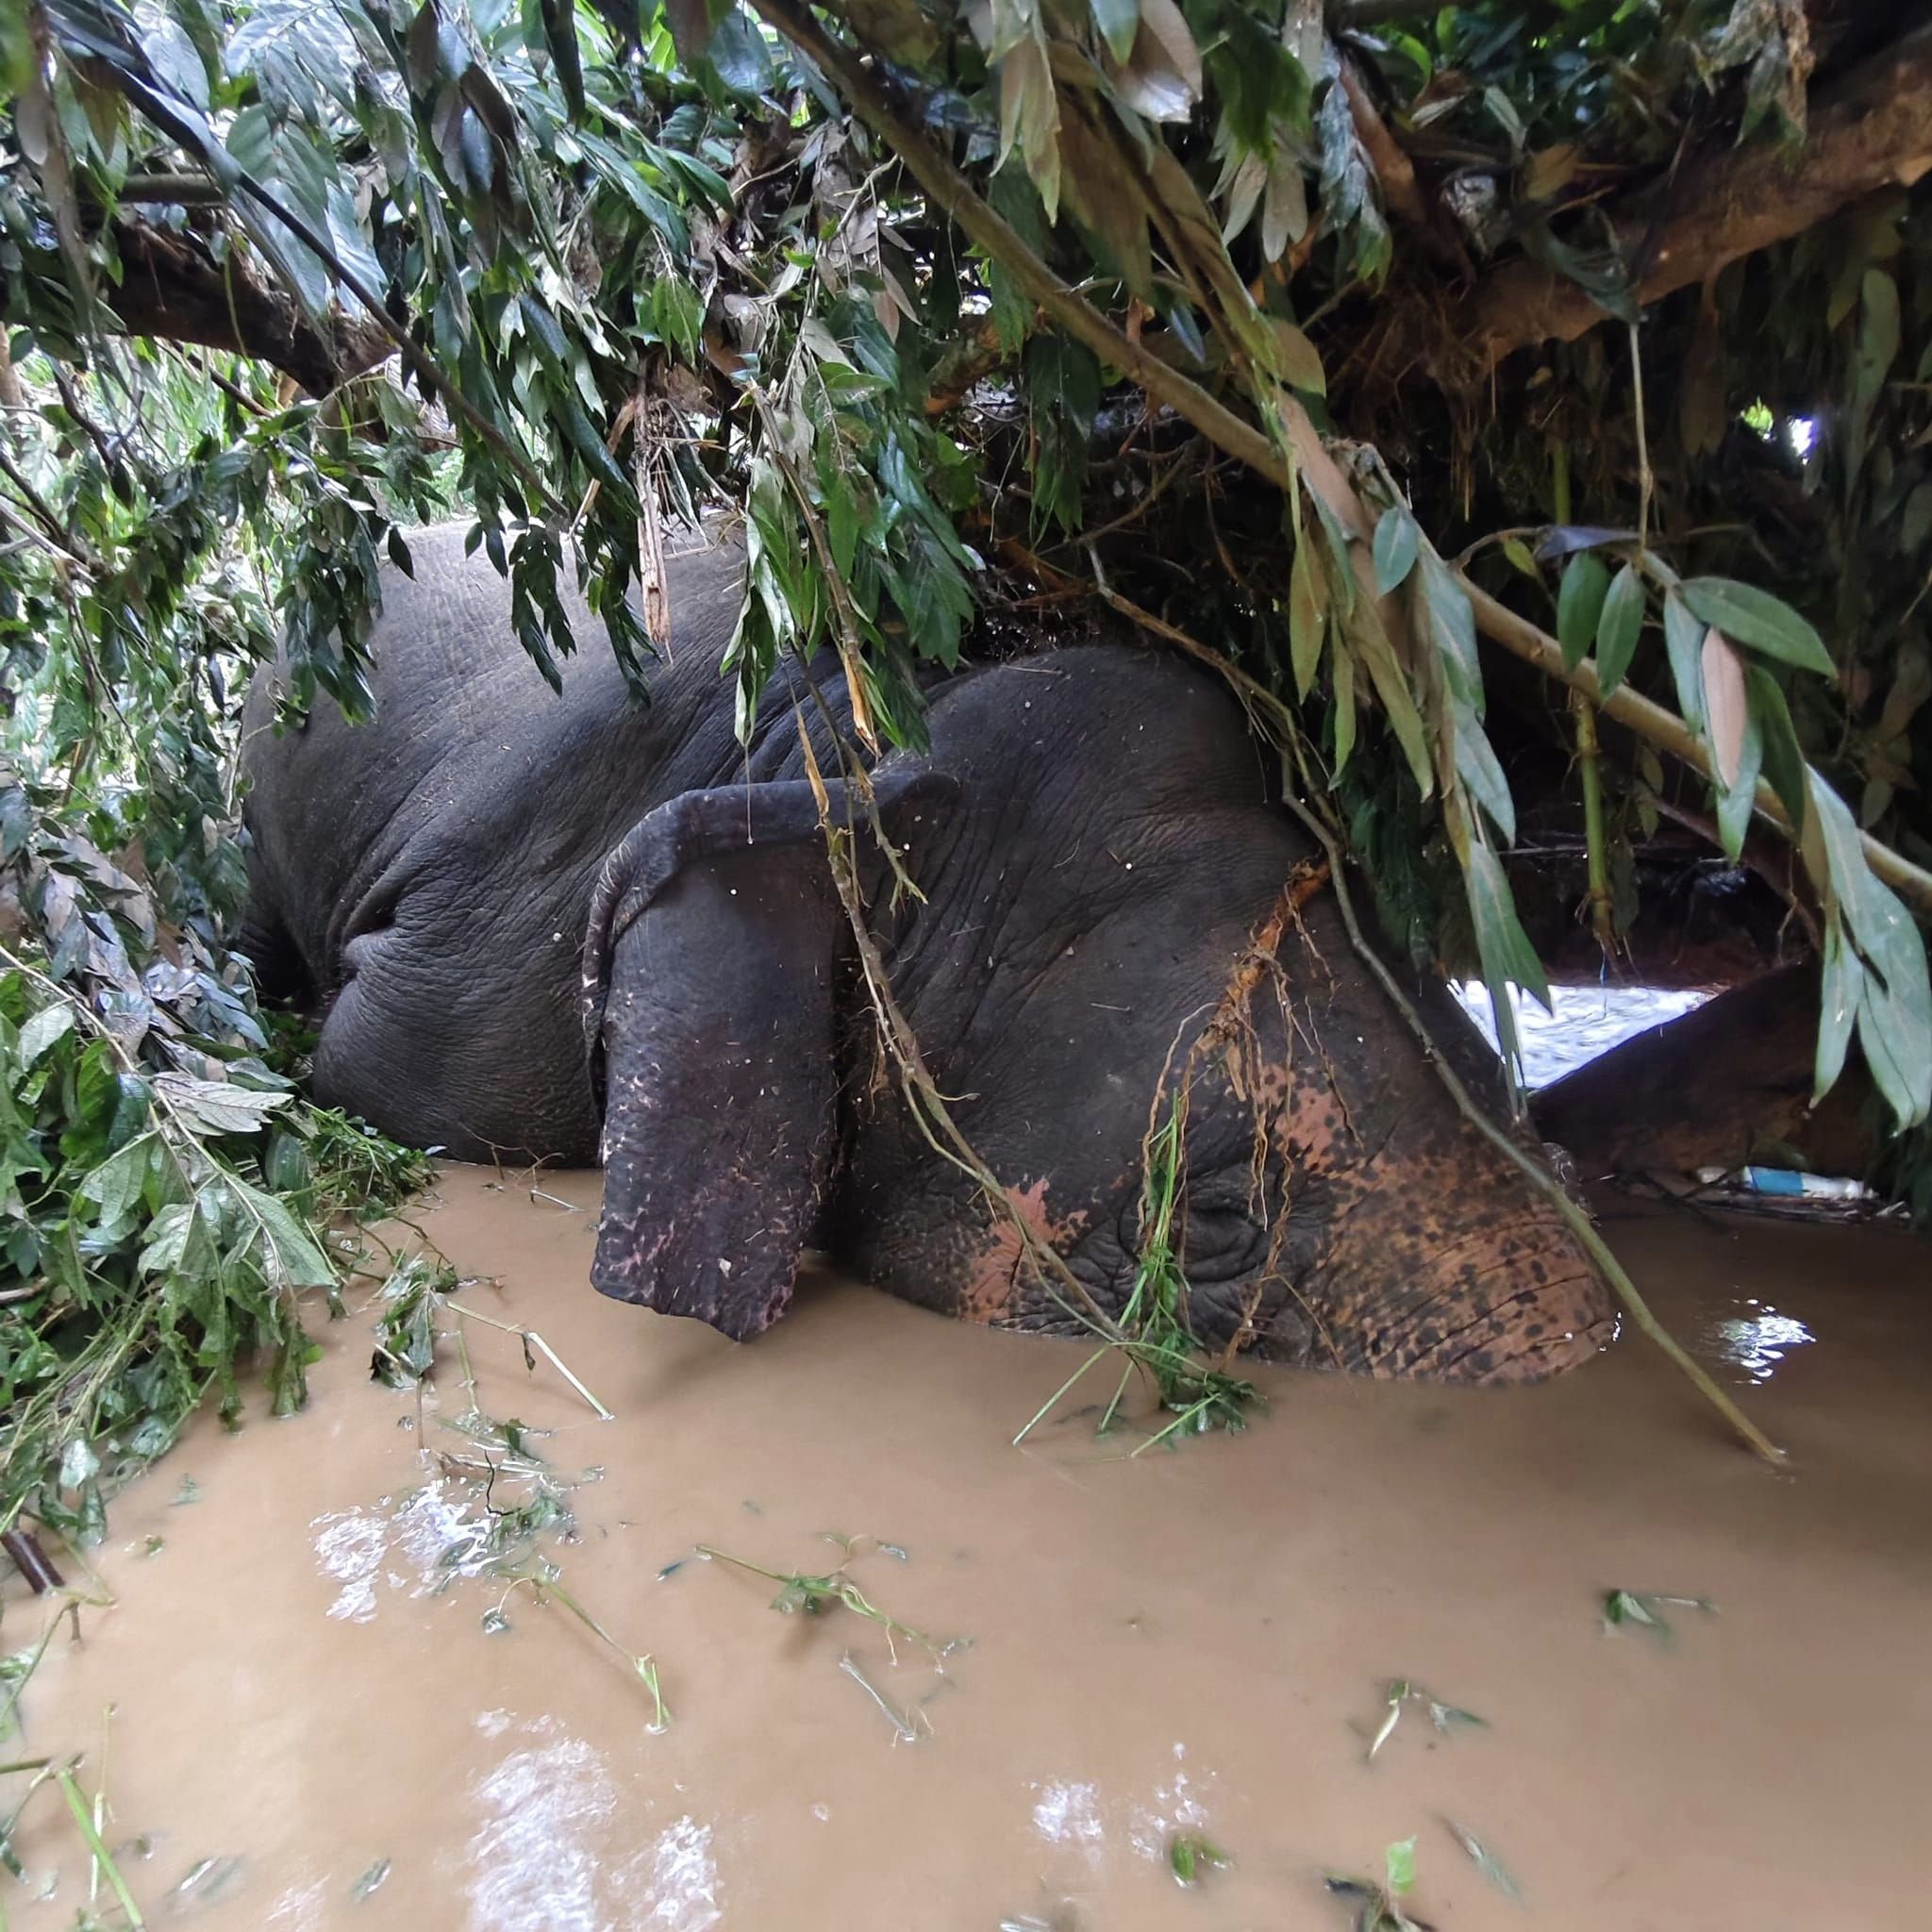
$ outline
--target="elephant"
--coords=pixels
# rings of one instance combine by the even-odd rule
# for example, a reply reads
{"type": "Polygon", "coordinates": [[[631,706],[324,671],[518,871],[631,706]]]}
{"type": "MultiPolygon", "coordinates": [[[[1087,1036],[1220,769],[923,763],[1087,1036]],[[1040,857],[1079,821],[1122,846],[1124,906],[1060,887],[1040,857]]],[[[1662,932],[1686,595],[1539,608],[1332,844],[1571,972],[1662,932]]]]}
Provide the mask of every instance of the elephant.
{"type": "MultiPolygon", "coordinates": [[[[1123,1311],[1141,1269],[1148,1155],[1162,1128],[1182,1156],[1171,1236],[1191,1329],[1208,1347],[1378,1375],[1467,1381],[1534,1380],[1592,1357],[1615,1328],[1607,1289],[1557,1209],[1462,1114],[1348,940],[1319,852],[1280,808],[1277,783],[1240,708],[1213,674],[1134,632],[1091,637],[936,677],[927,694],[928,750],[889,753],[871,769],[872,818],[833,736],[852,715],[836,659],[765,700],[741,741],[732,683],[719,674],[740,603],[745,558],[733,541],[695,541],[669,562],[670,636],[635,703],[608,650],[574,656],[554,696],[516,641],[506,582],[450,525],[411,537],[413,576],[390,575],[373,635],[375,722],[352,727],[331,705],[278,727],[282,666],[259,672],[243,715],[250,888],[242,939],[264,990],[314,1014],[313,1092],[399,1139],[464,1158],[603,1160],[606,1185],[591,1278],[599,1291],[750,1339],[783,1312],[808,1247],[913,1304],[1006,1327],[1063,1334],[1123,1311]],[[914,1104],[882,1015],[896,1010],[971,1160],[914,1104]]],[[[1409,991],[1468,1081],[1500,1110],[1498,1065],[1439,977],[1409,973],[1409,991]]]]}

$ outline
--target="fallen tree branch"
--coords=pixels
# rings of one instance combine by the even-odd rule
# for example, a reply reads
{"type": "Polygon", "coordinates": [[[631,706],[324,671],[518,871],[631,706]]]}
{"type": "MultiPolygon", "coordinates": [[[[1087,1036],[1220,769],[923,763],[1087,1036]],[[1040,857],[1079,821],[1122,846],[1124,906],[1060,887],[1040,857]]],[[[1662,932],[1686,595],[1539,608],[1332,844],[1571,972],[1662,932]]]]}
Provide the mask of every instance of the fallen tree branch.
{"type": "MultiPolygon", "coordinates": [[[[1657,229],[1657,208],[1637,202],[1611,216],[1617,249],[1626,261],[1647,256],[1634,296],[1641,307],[1713,275],[1730,262],[1808,230],[1851,204],[1888,188],[1909,187],[1932,166],[1932,27],[1920,27],[1850,71],[1813,109],[1799,169],[1785,149],[1768,141],[1728,149],[1679,170],[1664,191],[1676,212],[1657,229]]],[[[1522,258],[1501,267],[1471,293],[1442,336],[1447,347],[1435,358],[1437,378],[1453,387],[1471,387],[1510,351],[1547,340],[1573,341],[1610,317],[1580,286],[1541,264],[1522,258]]]]}
{"type": "Polygon", "coordinates": [[[103,291],[106,303],[129,334],[230,352],[265,361],[293,378],[309,395],[319,397],[388,359],[394,347],[381,326],[343,316],[325,328],[314,326],[289,294],[261,285],[236,252],[225,264],[217,264],[189,238],[172,235],[142,224],[117,224],[112,238],[123,266],[122,280],[103,291]]]}
{"type": "MultiPolygon", "coordinates": [[[[1605,715],[1716,784],[1710,757],[1699,737],[1675,714],[1633,690],[1626,682],[1606,698],[1601,691],[1594,665],[1587,659],[1566,671],[1559,642],[1464,577],[1458,576],[1472,602],[1478,627],[1491,639],[1553,678],[1582,691],[1605,715]]],[[[1860,833],[1861,847],[1871,870],[1895,891],[1914,902],[1923,915],[1932,915],[1932,875],[1868,833],[1860,833]]],[[[1756,800],[1757,812],[1790,840],[1792,826],[1770,784],[1760,780],[1756,800]]]]}
{"type": "MultiPolygon", "coordinates": [[[[974,242],[999,260],[1048,319],[1132,379],[1213,442],[1285,492],[1292,489],[1297,471],[1357,541],[1351,558],[1358,579],[1380,606],[1385,629],[1399,645],[1407,633],[1403,612],[1391,600],[1378,598],[1370,547],[1374,527],[1365,504],[1298,402],[1283,392],[1279,408],[1288,451],[1127,335],[1060,278],[980,196],[962,174],[899,112],[856,52],[830,38],[796,0],[751,0],[757,11],[818,63],[844,92],[861,118],[891,143],[906,167],[974,242]]],[[[1557,681],[1581,691],[1607,715],[1706,777],[1712,777],[1709,757],[1697,736],[1676,715],[1624,685],[1605,701],[1591,662],[1566,669],[1558,641],[1457,573],[1482,633],[1557,681]]],[[[1932,916],[1932,875],[1869,835],[1860,841],[1872,871],[1932,916]]],[[[1759,782],[1757,812],[1790,837],[1790,824],[1769,784],[1759,782]]],[[[1913,46],[1932,64],[1932,28],[1891,49],[1889,60],[1913,46]]],[[[1932,117],[1921,130],[1928,157],[1932,157],[1932,117]]]]}

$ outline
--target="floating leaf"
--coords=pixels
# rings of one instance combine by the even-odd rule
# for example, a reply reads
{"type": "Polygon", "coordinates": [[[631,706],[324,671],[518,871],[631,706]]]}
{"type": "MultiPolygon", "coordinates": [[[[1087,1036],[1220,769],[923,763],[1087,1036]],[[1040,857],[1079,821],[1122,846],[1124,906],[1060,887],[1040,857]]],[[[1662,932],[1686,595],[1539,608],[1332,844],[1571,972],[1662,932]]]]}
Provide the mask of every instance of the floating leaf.
{"type": "Polygon", "coordinates": [[[1412,1890],[1415,1883],[1415,1837],[1389,1844],[1385,1853],[1386,1886],[1390,1893],[1399,1897],[1412,1890]]]}
{"type": "Polygon", "coordinates": [[[1399,1721],[1403,1705],[1409,1693],[1409,1688],[1406,1682],[1394,1682],[1389,1688],[1387,1713],[1371,1743],[1368,1756],[1371,1762],[1396,1729],[1399,1721]]]}
{"type": "Polygon", "coordinates": [[[1606,1593],[1603,1603],[1603,1619],[1606,1628],[1633,1625],[1648,1629],[1661,1636],[1670,1635],[1671,1625],[1662,1613],[1665,1607],[1694,1609],[1705,1614],[1716,1614],[1716,1605],[1707,1598],[1614,1590],[1606,1593]]]}
{"type": "Polygon", "coordinates": [[[1443,1819],[1444,1825],[1470,1857],[1483,1876],[1502,1894],[1513,1901],[1521,1901],[1521,1890],[1513,1876],[1487,1846],[1472,1832],[1453,1820],[1443,1819]]]}
{"type": "Polygon", "coordinates": [[[1227,1854],[1207,1839],[1193,1834],[1177,1834],[1170,1839],[1168,1846],[1168,1863],[1178,1882],[1184,1886],[1192,1886],[1199,1882],[1208,1868],[1227,1868],[1232,1862],[1227,1854]]]}

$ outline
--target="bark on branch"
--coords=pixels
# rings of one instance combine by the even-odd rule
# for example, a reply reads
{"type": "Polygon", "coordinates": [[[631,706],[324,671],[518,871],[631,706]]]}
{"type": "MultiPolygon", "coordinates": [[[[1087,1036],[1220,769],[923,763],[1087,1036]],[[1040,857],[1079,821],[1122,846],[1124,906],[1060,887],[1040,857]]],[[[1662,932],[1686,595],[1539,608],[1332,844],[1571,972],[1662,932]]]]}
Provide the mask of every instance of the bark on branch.
{"type": "Polygon", "coordinates": [[[104,285],[101,292],[125,329],[134,334],[237,353],[267,362],[292,377],[310,395],[321,396],[382,362],[393,350],[384,332],[369,320],[337,316],[326,329],[319,329],[290,296],[257,280],[239,260],[218,265],[189,237],[174,235],[135,222],[115,225],[114,241],[125,272],[119,286],[104,285]]]}
{"type": "MultiPolygon", "coordinates": [[[[1728,150],[1682,170],[1660,192],[1674,210],[1657,228],[1661,208],[1635,203],[1613,217],[1617,245],[1625,261],[1641,260],[1636,295],[1641,306],[1702,280],[1734,260],[1791,238],[1885,188],[1912,186],[1932,165],[1932,27],[1920,27],[1848,72],[1810,111],[1808,140],[1795,157],[1768,142],[1728,150]]],[[[1539,263],[1517,259],[1490,275],[1465,301],[1448,332],[1458,348],[1439,360],[1438,378],[1462,386],[1479,379],[1510,351],[1547,340],[1573,341],[1609,317],[1582,288],[1539,263]]]]}

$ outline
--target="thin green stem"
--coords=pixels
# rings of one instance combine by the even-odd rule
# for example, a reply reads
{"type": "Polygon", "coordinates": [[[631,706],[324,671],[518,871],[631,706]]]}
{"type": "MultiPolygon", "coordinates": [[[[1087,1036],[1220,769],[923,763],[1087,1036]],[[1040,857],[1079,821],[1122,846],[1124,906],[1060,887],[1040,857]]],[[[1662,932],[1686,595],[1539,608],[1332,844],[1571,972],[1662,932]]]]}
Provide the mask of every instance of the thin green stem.
{"type": "Polygon", "coordinates": [[[146,1923],[127,1888],[110,1853],[102,1839],[88,1803],[69,1767],[60,1767],[55,1774],[83,1840],[86,1843],[96,1869],[104,1873],[120,1904],[129,1926],[140,1932],[146,1923]]]}

